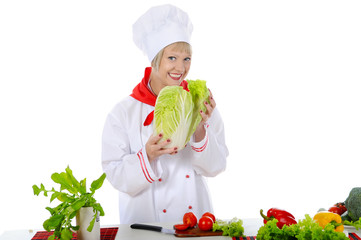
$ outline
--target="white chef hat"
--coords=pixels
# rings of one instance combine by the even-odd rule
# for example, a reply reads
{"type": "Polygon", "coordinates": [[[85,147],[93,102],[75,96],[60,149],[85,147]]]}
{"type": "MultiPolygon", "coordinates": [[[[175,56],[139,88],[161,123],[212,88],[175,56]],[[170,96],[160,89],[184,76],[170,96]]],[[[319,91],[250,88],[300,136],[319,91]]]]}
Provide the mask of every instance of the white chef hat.
{"type": "Polygon", "coordinates": [[[133,39],[137,47],[141,49],[151,62],[160,50],[169,45],[176,42],[185,42],[190,43],[191,34],[193,30],[193,26],[189,18],[187,13],[172,5],[168,4],[157,6],[151,8],[138,19],[133,25],[133,39]]]}

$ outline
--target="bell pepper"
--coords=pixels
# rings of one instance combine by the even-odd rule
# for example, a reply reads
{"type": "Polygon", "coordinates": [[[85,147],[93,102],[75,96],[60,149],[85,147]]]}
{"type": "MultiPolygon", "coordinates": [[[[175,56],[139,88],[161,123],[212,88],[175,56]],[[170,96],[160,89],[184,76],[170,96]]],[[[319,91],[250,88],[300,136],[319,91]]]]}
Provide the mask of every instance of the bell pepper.
{"type": "Polygon", "coordinates": [[[326,211],[321,211],[316,214],[313,219],[316,222],[323,228],[328,224],[330,223],[330,224],[334,225],[336,233],[337,232],[342,232],[344,231],[344,227],[342,221],[341,216],[335,213],[326,211]]]}
{"type": "Polygon", "coordinates": [[[267,216],[264,216],[262,208],[260,211],[261,216],[264,218],[264,224],[273,219],[277,219],[278,220],[277,225],[278,228],[283,229],[281,228],[285,225],[289,225],[296,224],[297,222],[292,214],[284,210],[276,208],[272,208],[267,211],[267,216]]]}

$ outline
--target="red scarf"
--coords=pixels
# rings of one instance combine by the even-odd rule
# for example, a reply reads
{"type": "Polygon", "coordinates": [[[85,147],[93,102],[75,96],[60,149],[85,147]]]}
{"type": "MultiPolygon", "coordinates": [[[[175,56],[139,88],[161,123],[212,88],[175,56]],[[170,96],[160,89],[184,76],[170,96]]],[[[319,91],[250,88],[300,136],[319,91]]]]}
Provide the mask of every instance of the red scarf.
{"type": "MultiPolygon", "coordinates": [[[[151,91],[148,87],[149,82],[152,69],[151,67],[147,67],[145,70],[144,76],[141,82],[134,88],[132,93],[130,96],[143,103],[153,106],[155,106],[157,96],[151,92],[151,91]]],[[[146,126],[150,125],[152,123],[154,116],[154,109],[153,111],[149,113],[144,122],[143,125],[146,126]]],[[[188,88],[188,82],[184,80],[181,82],[181,86],[186,90],[189,91],[188,88]]]]}

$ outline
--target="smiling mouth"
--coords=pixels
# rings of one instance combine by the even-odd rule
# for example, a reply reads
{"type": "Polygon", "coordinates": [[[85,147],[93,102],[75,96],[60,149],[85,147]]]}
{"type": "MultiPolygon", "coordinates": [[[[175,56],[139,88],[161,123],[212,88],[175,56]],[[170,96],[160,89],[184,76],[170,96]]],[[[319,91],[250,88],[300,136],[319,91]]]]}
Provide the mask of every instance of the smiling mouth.
{"type": "Polygon", "coordinates": [[[180,74],[170,73],[168,74],[173,80],[178,81],[180,80],[183,74],[180,74]]]}

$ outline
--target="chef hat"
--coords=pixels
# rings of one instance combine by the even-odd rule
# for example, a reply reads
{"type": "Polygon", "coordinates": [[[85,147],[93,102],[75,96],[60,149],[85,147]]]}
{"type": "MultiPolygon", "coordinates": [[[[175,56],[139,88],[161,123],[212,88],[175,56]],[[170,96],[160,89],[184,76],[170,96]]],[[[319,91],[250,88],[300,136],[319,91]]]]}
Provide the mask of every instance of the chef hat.
{"type": "Polygon", "coordinates": [[[160,50],[169,45],[176,42],[185,42],[190,43],[191,34],[193,29],[193,26],[186,12],[170,4],[158,6],[151,8],[138,19],[133,25],[133,39],[137,47],[141,49],[151,62],[156,55],[157,55],[160,50]]]}

